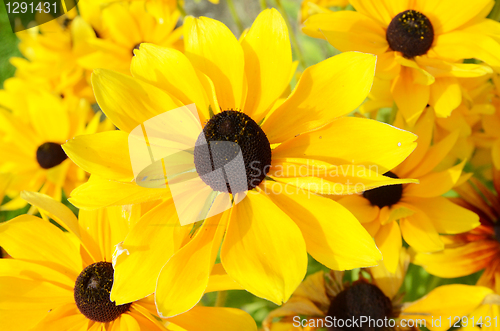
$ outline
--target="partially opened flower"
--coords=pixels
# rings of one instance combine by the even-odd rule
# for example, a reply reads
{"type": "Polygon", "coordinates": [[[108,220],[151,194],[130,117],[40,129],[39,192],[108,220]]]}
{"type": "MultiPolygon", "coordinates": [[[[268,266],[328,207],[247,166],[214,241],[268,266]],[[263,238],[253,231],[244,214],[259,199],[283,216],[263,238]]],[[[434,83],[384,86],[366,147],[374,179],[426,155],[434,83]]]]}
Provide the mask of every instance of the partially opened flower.
{"type": "Polygon", "coordinates": [[[311,16],[305,23],[304,32],[311,36],[324,39],[341,51],[361,51],[378,55],[377,70],[377,77],[392,81],[390,91],[399,109],[410,126],[413,126],[428,104],[433,106],[437,116],[446,118],[460,104],[462,97],[458,77],[476,77],[491,73],[491,69],[483,65],[461,63],[466,59],[474,58],[484,61],[496,69],[500,68],[500,47],[498,33],[500,23],[486,18],[494,4],[493,0],[469,1],[435,1],[429,0],[399,1],[349,0],[357,11],[343,11],[323,13],[311,16]]]}
{"type": "Polygon", "coordinates": [[[36,89],[24,82],[18,87],[23,89],[23,99],[18,99],[20,91],[11,90],[1,91],[0,105],[7,108],[0,108],[0,142],[3,156],[0,161],[0,173],[11,174],[6,193],[12,200],[0,207],[1,210],[12,210],[21,208],[27,204],[19,196],[20,191],[25,190],[39,191],[51,196],[57,200],[61,200],[64,191],[67,197],[73,189],[87,180],[88,175],[68,159],[61,146],[67,140],[79,134],[100,132],[113,129],[112,124],[107,120],[100,122],[101,113],[94,114],[88,102],[82,99],[69,95],[62,97],[41,89],[36,89]]]}
{"type": "MultiPolygon", "coordinates": [[[[141,220],[141,225],[133,228],[122,245],[116,261],[116,285],[111,297],[119,303],[144,297],[156,290],[156,303],[163,316],[176,315],[192,307],[200,299],[221,244],[220,258],[228,274],[251,293],[280,304],[288,299],[305,275],[308,252],[317,260],[333,269],[341,270],[376,264],[381,255],[370,237],[351,213],[334,201],[314,193],[339,194],[359,191],[363,188],[408,182],[380,175],[401,162],[415,147],[414,134],[371,120],[340,117],[355,109],[365,98],[372,84],[375,56],[361,53],[348,53],[333,57],[305,70],[295,89],[286,100],[280,98],[288,86],[294,69],[286,24],[278,11],[271,9],[260,14],[241,42],[220,22],[207,18],[187,19],[184,26],[185,55],[176,50],[143,44],[132,61],[132,78],[106,70],[95,71],[93,84],[98,102],[105,113],[122,130],[110,133],[81,136],[65,144],[64,149],[76,163],[93,174],[88,183],[71,193],[71,202],[83,209],[160,200],[164,201],[141,220]],[[136,185],[130,163],[123,161],[128,155],[128,133],[149,119],[175,108],[195,103],[201,123],[194,139],[200,137],[215,144],[220,141],[237,144],[243,155],[243,174],[247,177],[234,191],[223,181],[208,176],[184,194],[192,204],[205,200],[204,193],[234,198],[235,203],[221,214],[212,217],[193,229],[193,238],[172,257],[164,254],[164,244],[183,228],[163,216],[176,214],[175,205],[169,188],[147,188],[136,185]],[[147,272],[148,282],[141,279],[147,272]],[[357,166],[365,171],[356,172],[357,166]]],[[[201,169],[212,171],[211,158],[195,151],[189,155],[196,168],[183,175],[199,178],[201,169]]],[[[223,158],[213,161],[225,163],[223,158]]]]}
{"type": "Polygon", "coordinates": [[[113,247],[124,238],[130,225],[135,223],[139,214],[134,210],[117,207],[94,211],[81,211],[78,220],[69,208],[45,195],[27,191],[22,196],[38,207],[44,217],[49,217],[56,221],[69,232],[64,232],[46,220],[29,215],[22,215],[0,225],[0,245],[11,255],[13,259],[0,259],[0,316],[3,328],[7,330],[38,330],[42,331],[61,330],[156,330],[183,329],[196,331],[223,330],[231,331],[235,330],[256,331],[256,325],[250,315],[237,309],[228,308],[196,307],[189,311],[167,321],[158,319],[152,297],[119,305],[110,300],[110,292],[113,285],[114,271],[112,261],[113,247]]]}
{"type": "Polygon", "coordinates": [[[422,266],[431,274],[444,278],[451,278],[469,275],[484,269],[483,273],[477,284],[491,288],[500,293],[500,204],[499,191],[500,193],[500,175],[499,171],[494,171],[494,185],[497,193],[492,192],[482,183],[474,178],[454,189],[461,197],[454,201],[480,216],[480,226],[466,233],[453,236],[442,236],[442,240],[445,244],[445,249],[441,252],[430,254],[415,254],[414,263],[422,266]]]}
{"type": "Polygon", "coordinates": [[[379,266],[361,270],[360,280],[350,283],[343,280],[344,272],[332,271],[326,274],[322,271],[309,275],[296,290],[288,302],[275,310],[270,312],[263,323],[265,331],[286,330],[314,331],[319,330],[344,330],[355,329],[362,330],[405,329],[396,327],[401,312],[403,296],[399,291],[405,277],[409,262],[409,257],[405,250],[401,250],[396,273],[389,272],[382,262],[379,266]],[[374,320],[376,324],[385,321],[385,327],[371,328],[374,320]],[[368,326],[368,319],[372,319],[372,325],[368,326]],[[364,275],[366,271],[368,278],[364,275]]]}
{"type": "Polygon", "coordinates": [[[403,184],[387,186],[366,191],[361,195],[352,195],[340,198],[338,202],[354,214],[373,237],[382,253],[385,265],[393,273],[396,269],[400,250],[402,246],[402,238],[417,251],[422,252],[441,251],[445,246],[444,241],[440,239],[439,234],[455,234],[469,231],[479,225],[479,217],[474,213],[453,203],[442,195],[449,191],[459,182],[465,162],[443,169],[438,169],[439,165],[455,144],[458,136],[457,132],[450,134],[439,142],[432,144],[434,127],[434,115],[432,111],[427,111],[417,123],[413,132],[418,135],[418,146],[412,154],[398,166],[385,174],[394,178],[415,178],[419,180],[419,184],[403,184]]]}

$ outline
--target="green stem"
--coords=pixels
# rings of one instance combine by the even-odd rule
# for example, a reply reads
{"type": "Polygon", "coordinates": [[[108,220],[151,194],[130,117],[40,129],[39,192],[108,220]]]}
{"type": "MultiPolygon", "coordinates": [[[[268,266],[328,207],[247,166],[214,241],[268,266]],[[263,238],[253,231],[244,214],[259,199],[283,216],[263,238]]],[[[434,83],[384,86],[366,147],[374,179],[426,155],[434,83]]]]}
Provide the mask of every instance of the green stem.
{"type": "Polygon", "coordinates": [[[224,307],[226,302],[227,296],[227,291],[219,291],[217,294],[215,305],[217,307],[224,307]]]}
{"type": "Polygon", "coordinates": [[[500,1],[498,0],[496,0],[495,3],[495,4],[492,10],[488,16],[488,18],[498,21],[500,21],[500,1]]]}
{"type": "Polygon", "coordinates": [[[267,9],[267,4],[266,0],[260,0],[260,4],[261,8],[262,11],[266,9],[267,9]]]}
{"type": "Polygon", "coordinates": [[[244,28],[240,18],[239,17],[235,8],[233,0],[226,0],[230,11],[234,21],[235,21],[236,24],[240,34],[243,32],[244,28]]]}
{"type": "Polygon", "coordinates": [[[298,58],[300,64],[303,68],[304,69],[307,67],[303,54],[299,45],[293,28],[290,23],[290,21],[288,15],[283,6],[281,2],[281,0],[275,0],[276,3],[278,8],[281,12],[286,23],[288,27],[289,32],[292,45],[298,58]]]}

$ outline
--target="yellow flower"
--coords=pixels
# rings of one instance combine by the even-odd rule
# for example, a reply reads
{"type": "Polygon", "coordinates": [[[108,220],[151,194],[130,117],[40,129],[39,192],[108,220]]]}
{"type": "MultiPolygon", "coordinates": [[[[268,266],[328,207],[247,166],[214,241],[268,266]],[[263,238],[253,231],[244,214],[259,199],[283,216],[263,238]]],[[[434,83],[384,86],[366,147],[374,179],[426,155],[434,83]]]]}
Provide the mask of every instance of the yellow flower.
{"type": "Polygon", "coordinates": [[[162,46],[171,47],[182,50],[182,28],[175,28],[180,15],[175,6],[160,0],[138,1],[123,1],[105,2],[98,0],[90,0],[79,3],[81,17],[77,17],[72,24],[77,25],[81,30],[81,34],[85,34],[86,38],[79,46],[79,53],[78,64],[87,69],[103,68],[115,70],[130,74],[130,63],[136,49],[139,49],[140,43],[151,43],[162,46]]]}
{"type": "Polygon", "coordinates": [[[68,159],[60,145],[77,134],[93,133],[112,129],[112,124],[108,121],[100,122],[101,113],[94,114],[86,101],[70,95],[64,97],[56,96],[44,90],[32,88],[25,83],[13,80],[20,89],[6,90],[0,91],[0,105],[9,109],[0,108],[0,141],[2,152],[2,157],[0,161],[0,173],[10,174],[6,193],[12,200],[0,207],[0,210],[11,210],[21,208],[27,204],[18,196],[21,190],[39,191],[51,196],[57,200],[61,200],[63,190],[67,196],[76,187],[87,180],[85,172],[68,159]],[[23,97],[19,99],[21,93],[23,97]]]}
{"type": "Polygon", "coordinates": [[[455,327],[459,327],[463,330],[477,331],[484,330],[492,331],[500,329],[500,295],[485,287],[457,284],[441,286],[433,290],[424,297],[413,303],[406,305],[403,309],[402,315],[407,319],[420,320],[425,320],[427,328],[433,331],[444,331],[455,327]]]}
{"type": "Polygon", "coordinates": [[[494,184],[497,194],[492,192],[483,184],[474,178],[454,190],[462,197],[456,203],[478,214],[482,225],[466,233],[453,236],[443,236],[442,241],[446,243],[444,251],[431,254],[416,254],[414,263],[422,266],[431,274],[444,278],[451,278],[469,275],[484,269],[483,273],[477,284],[491,288],[500,294],[500,222],[500,199],[497,195],[500,190],[500,172],[494,171],[494,184]]]}
{"type": "Polygon", "coordinates": [[[459,181],[465,162],[440,170],[436,169],[455,144],[458,136],[458,132],[454,132],[439,142],[431,145],[434,123],[434,113],[428,110],[417,123],[413,132],[418,135],[418,146],[412,154],[404,161],[385,175],[395,178],[414,178],[419,180],[419,184],[392,185],[365,191],[362,195],[352,195],[340,198],[338,202],[354,214],[373,237],[383,256],[385,264],[390,271],[394,272],[397,266],[399,254],[402,244],[402,236],[411,247],[420,252],[427,252],[438,251],[444,249],[444,243],[439,237],[439,233],[450,234],[455,234],[471,230],[479,225],[479,217],[474,213],[453,203],[442,195],[454,187],[459,181]]]}
{"type": "Polygon", "coordinates": [[[377,55],[377,77],[391,81],[390,91],[399,109],[410,126],[414,125],[428,104],[432,105],[438,117],[447,117],[461,102],[462,96],[457,77],[477,77],[492,72],[487,66],[461,63],[465,59],[475,58],[484,61],[496,69],[500,69],[500,48],[499,39],[500,23],[485,18],[495,3],[491,0],[471,1],[456,1],[408,0],[400,1],[350,0],[356,10],[324,13],[312,16],[305,23],[304,32],[311,36],[325,39],[340,51],[362,51],[377,55]]]}
{"type": "Polygon", "coordinates": [[[23,192],[23,197],[32,204],[37,206],[45,218],[50,217],[70,232],[64,232],[45,220],[29,215],[22,215],[0,225],[0,245],[11,255],[13,259],[0,259],[0,316],[3,328],[16,331],[27,330],[161,330],[168,331],[170,326],[194,331],[221,330],[256,330],[255,322],[246,312],[231,308],[196,307],[188,312],[165,321],[157,319],[155,308],[151,297],[117,306],[110,298],[109,293],[113,285],[113,275],[112,254],[115,246],[125,237],[130,226],[136,222],[139,214],[134,210],[117,207],[94,211],[79,211],[79,221],[67,207],[45,195],[33,192],[23,192]]]}
{"type": "Polygon", "coordinates": [[[90,102],[95,101],[88,79],[88,72],[77,63],[78,54],[77,49],[84,36],[78,26],[71,24],[76,12],[75,8],[67,14],[70,16],[62,16],[57,20],[52,20],[39,26],[15,33],[20,38],[19,49],[24,58],[11,57],[10,61],[17,69],[15,75],[36,88],[52,91],[57,94],[71,94],[85,98],[90,102]]]}
{"type": "MultiPolygon", "coordinates": [[[[401,250],[399,263],[395,273],[388,271],[382,262],[379,266],[361,270],[360,279],[351,284],[343,281],[344,272],[332,271],[326,274],[322,271],[309,275],[296,290],[288,302],[281,307],[270,312],[263,323],[265,331],[290,331],[294,330],[303,331],[350,329],[346,324],[341,328],[339,323],[351,322],[357,320],[358,329],[354,324],[351,328],[363,330],[369,329],[367,325],[359,325],[363,317],[375,320],[394,319],[394,325],[398,325],[397,320],[401,317],[402,297],[398,292],[404,280],[409,263],[409,257],[405,250],[401,250]],[[335,318],[335,326],[331,325],[333,318],[335,318]],[[364,276],[365,271],[371,278],[364,276]]],[[[385,321],[387,329],[394,329],[389,327],[389,321],[385,321]]],[[[396,326],[396,330],[402,329],[396,326]]]]}
{"type": "MultiPolygon", "coordinates": [[[[360,191],[363,187],[375,187],[409,181],[391,179],[380,174],[400,163],[415,147],[414,134],[371,120],[341,117],[354,109],[365,99],[373,81],[375,56],[361,53],[348,53],[333,57],[304,71],[295,89],[287,99],[280,99],[294,73],[287,27],[277,10],[269,9],[260,14],[240,43],[225,25],[209,18],[187,19],[184,27],[185,55],[176,50],[143,44],[132,61],[132,77],[105,70],[97,70],[93,76],[93,84],[98,102],[105,113],[122,131],[77,137],[63,146],[72,160],[92,174],[89,182],[71,193],[71,202],[83,209],[163,200],[160,204],[141,220],[141,225],[133,228],[121,246],[130,253],[118,255],[116,267],[116,285],[111,297],[118,302],[144,297],[156,290],[156,303],[163,316],[175,315],[190,308],[200,299],[221,243],[221,261],[230,276],[251,293],[280,304],[288,299],[306,273],[307,251],[317,260],[333,269],[341,270],[376,264],[381,255],[370,237],[351,213],[334,201],[313,193],[338,194],[360,191]],[[176,215],[175,208],[169,189],[141,187],[135,184],[130,162],[123,161],[128,157],[128,133],[146,120],[175,108],[195,103],[207,136],[220,137],[224,129],[236,131],[238,135],[220,139],[235,142],[237,137],[245,156],[245,172],[251,180],[236,194],[248,194],[244,199],[225,212],[206,220],[189,242],[173,256],[164,253],[163,247],[179,240],[178,233],[190,232],[191,227],[179,227],[177,219],[167,219],[163,215],[176,215]],[[248,165],[257,162],[260,171],[255,176],[248,165]],[[366,171],[351,175],[350,167],[360,167],[366,171]],[[324,185],[315,191],[306,189],[323,181],[324,185]],[[305,173],[294,174],[292,170],[301,168],[305,173]],[[320,170],[338,171],[336,176],[320,170]],[[350,172],[340,177],[341,170],[350,172]]],[[[194,202],[201,198],[196,189],[187,194],[194,202]]],[[[202,184],[200,191],[209,189],[218,183],[202,184]]],[[[217,193],[229,195],[225,184],[217,193]]]]}

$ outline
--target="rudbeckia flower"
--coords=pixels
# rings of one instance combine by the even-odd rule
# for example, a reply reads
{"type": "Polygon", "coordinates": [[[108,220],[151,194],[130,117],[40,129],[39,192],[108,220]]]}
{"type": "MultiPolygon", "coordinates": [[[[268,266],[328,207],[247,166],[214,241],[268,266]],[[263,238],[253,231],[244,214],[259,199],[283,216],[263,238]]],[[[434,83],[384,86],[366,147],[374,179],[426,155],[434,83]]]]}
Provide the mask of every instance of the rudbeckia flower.
{"type": "Polygon", "coordinates": [[[152,43],[163,46],[182,49],[182,28],[175,28],[180,15],[178,10],[168,2],[159,0],[139,1],[117,1],[108,3],[98,0],[90,0],[79,3],[81,15],[73,24],[77,24],[82,30],[86,37],[84,42],[79,45],[79,53],[78,64],[87,69],[103,68],[115,70],[130,74],[130,63],[136,49],[140,47],[141,43],[152,43]]]}
{"type": "Polygon", "coordinates": [[[415,254],[414,263],[422,266],[431,274],[444,278],[453,278],[472,274],[481,270],[485,270],[478,281],[477,285],[489,287],[500,293],[500,222],[500,199],[498,195],[500,191],[500,174],[495,170],[494,175],[494,184],[497,194],[493,193],[483,184],[474,178],[453,190],[460,194],[460,199],[455,200],[458,204],[470,210],[479,215],[481,224],[480,226],[466,233],[453,236],[443,236],[442,240],[445,244],[445,249],[441,252],[430,254],[415,254]]]}
{"type": "Polygon", "coordinates": [[[447,117],[461,102],[462,96],[457,77],[476,77],[491,73],[491,69],[483,65],[461,63],[465,59],[475,58],[487,63],[496,69],[500,68],[500,47],[498,35],[500,23],[486,18],[494,4],[493,0],[484,0],[471,2],[463,1],[458,4],[454,1],[407,0],[398,1],[350,0],[356,11],[344,11],[323,13],[311,16],[305,23],[304,32],[313,37],[325,39],[340,51],[360,51],[378,55],[377,77],[391,81],[390,91],[399,109],[410,126],[413,126],[428,104],[432,105],[438,117],[447,117]]]}
{"type": "Polygon", "coordinates": [[[185,313],[165,321],[158,318],[151,297],[128,303],[118,305],[110,300],[110,292],[113,285],[114,270],[111,262],[114,246],[124,238],[130,225],[137,221],[137,211],[116,207],[95,211],[80,211],[78,220],[69,208],[45,195],[26,191],[22,196],[38,207],[44,217],[49,217],[56,221],[69,232],[64,232],[46,220],[30,215],[22,215],[0,225],[0,245],[11,255],[13,259],[0,259],[0,316],[3,328],[7,330],[81,330],[159,330],[182,329],[195,331],[220,330],[241,330],[256,331],[256,324],[246,312],[231,308],[196,307],[185,313]]]}
{"type": "Polygon", "coordinates": [[[12,200],[0,207],[0,210],[12,210],[21,208],[27,204],[19,196],[19,192],[23,190],[39,191],[51,196],[57,200],[61,200],[63,192],[68,196],[73,189],[87,180],[88,176],[67,157],[60,145],[77,134],[93,133],[106,130],[112,130],[112,125],[108,120],[100,122],[101,113],[94,114],[86,100],[69,95],[63,98],[43,90],[35,90],[24,84],[23,100],[18,100],[18,94],[2,90],[0,104],[11,110],[0,108],[0,143],[3,156],[0,161],[0,172],[11,175],[5,192],[12,200]]]}
{"type": "Polygon", "coordinates": [[[445,242],[439,238],[439,233],[450,234],[456,234],[468,231],[479,225],[478,216],[474,213],[453,203],[442,195],[450,190],[459,182],[465,162],[446,169],[436,169],[455,144],[458,136],[456,131],[439,142],[431,145],[434,123],[434,115],[433,111],[427,111],[417,123],[413,132],[418,135],[418,145],[414,152],[398,166],[384,175],[394,178],[414,178],[419,180],[419,184],[403,184],[387,186],[366,191],[359,195],[352,195],[343,197],[337,201],[354,214],[373,237],[382,253],[385,265],[392,273],[396,269],[400,250],[402,246],[402,238],[417,251],[422,252],[440,251],[444,248],[445,242]]]}
{"type": "Polygon", "coordinates": [[[90,103],[95,101],[88,79],[89,73],[77,63],[79,43],[86,37],[80,26],[72,24],[74,18],[78,19],[75,8],[56,20],[50,20],[41,25],[16,33],[20,40],[19,49],[24,58],[13,57],[9,60],[16,68],[15,76],[27,82],[34,87],[51,91],[57,94],[72,94],[87,99],[90,103]]]}
{"type": "Polygon", "coordinates": [[[366,269],[362,269],[359,280],[351,283],[343,281],[343,272],[333,270],[327,273],[320,271],[308,276],[297,289],[287,303],[275,310],[270,312],[263,323],[264,331],[287,330],[309,331],[322,330],[347,330],[351,329],[364,330],[372,329],[377,330],[391,329],[400,330],[405,328],[391,328],[388,320],[393,320],[394,326],[398,325],[397,320],[401,317],[402,301],[403,296],[398,292],[404,280],[409,263],[409,257],[405,250],[401,250],[400,258],[396,273],[389,272],[382,262],[379,266],[366,269]],[[373,320],[386,320],[386,327],[370,328],[366,324],[362,325],[358,324],[364,318],[369,318],[373,320]],[[345,322],[351,323],[354,319],[358,322],[354,325],[346,325],[345,322]],[[365,272],[371,277],[366,277],[365,272]]]}
{"type": "Polygon", "coordinates": [[[474,331],[486,330],[491,331],[498,330],[500,326],[499,315],[500,317],[500,295],[485,287],[455,284],[438,287],[419,300],[410,304],[406,305],[403,311],[403,316],[408,319],[426,321],[426,327],[433,331],[444,331],[454,327],[474,331]]]}
{"type": "MultiPolygon", "coordinates": [[[[335,56],[305,70],[295,89],[287,99],[281,99],[294,71],[287,28],[282,16],[274,9],[262,11],[240,43],[225,25],[209,18],[187,19],[184,26],[185,55],[173,49],[143,44],[132,61],[132,77],[105,70],[97,70],[93,76],[93,85],[99,105],[121,131],[82,136],[68,142],[64,147],[70,158],[93,175],[88,183],[72,192],[70,201],[80,208],[87,209],[102,206],[131,204],[157,200],[164,201],[130,231],[123,244],[116,263],[117,286],[110,295],[119,303],[155,292],[158,309],[163,316],[172,316],[189,309],[200,299],[221,243],[220,257],[225,270],[240,285],[254,294],[280,304],[288,299],[305,275],[308,252],[317,260],[333,269],[341,270],[375,265],[381,256],[372,239],[350,212],[334,201],[314,193],[339,194],[408,181],[389,178],[380,174],[400,163],[415,147],[415,135],[372,120],[340,117],[355,109],[365,98],[372,84],[375,62],[373,54],[347,53],[335,56]],[[134,178],[128,158],[128,133],[148,119],[178,107],[195,103],[204,129],[196,134],[209,139],[237,142],[242,150],[248,182],[237,192],[229,192],[228,186],[209,180],[199,190],[209,188],[218,194],[249,194],[230,209],[205,221],[186,245],[171,257],[164,253],[165,238],[174,238],[180,227],[162,215],[174,215],[176,211],[168,188],[146,188],[131,182],[134,178]],[[306,189],[311,184],[316,186],[322,180],[326,184],[315,191],[306,189]],[[118,279],[135,279],[132,286],[118,279]],[[147,283],[137,275],[150,274],[147,283]],[[337,171],[334,175],[319,171],[327,169],[337,171]],[[358,173],[353,169],[357,167],[364,169],[358,173]],[[293,174],[299,168],[305,172],[293,174]]],[[[192,202],[199,200],[198,189],[187,193],[192,202]]],[[[201,166],[209,158],[201,158],[196,166],[201,166]]]]}

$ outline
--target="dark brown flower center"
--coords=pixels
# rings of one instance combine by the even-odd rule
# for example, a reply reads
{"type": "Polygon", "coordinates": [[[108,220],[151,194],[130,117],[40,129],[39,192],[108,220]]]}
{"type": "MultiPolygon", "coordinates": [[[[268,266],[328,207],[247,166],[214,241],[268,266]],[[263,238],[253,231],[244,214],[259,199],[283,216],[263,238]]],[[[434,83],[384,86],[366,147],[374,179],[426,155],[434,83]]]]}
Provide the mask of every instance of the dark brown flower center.
{"type": "Polygon", "coordinates": [[[132,55],[135,56],[134,51],[134,50],[138,50],[140,49],[140,45],[143,43],[139,43],[135,45],[132,50],[132,55]]]}
{"type": "MultiPolygon", "coordinates": [[[[360,324],[361,317],[375,321],[382,321],[387,318],[390,318],[392,314],[392,304],[390,299],[376,286],[372,284],[359,282],[349,287],[338,294],[331,302],[327,315],[337,320],[336,327],[330,327],[329,330],[362,331],[372,331],[384,329],[387,327],[378,327],[376,322],[368,323],[368,322],[360,324]],[[351,325],[350,327],[340,324],[339,320],[345,321],[350,320],[350,321],[357,320],[359,325],[351,325]]],[[[384,325],[387,326],[389,323],[385,321],[384,325]]]]}
{"type": "MultiPolygon", "coordinates": [[[[400,201],[403,193],[403,188],[402,184],[397,184],[393,185],[388,185],[376,188],[363,192],[363,196],[370,201],[371,205],[381,208],[388,206],[390,207],[400,201]]],[[[399,178],[397,175],[389,171],[383,175],[392,178],[399,178]]]]}
{"type": "Polygon", "coordinates": [[[110,322],[118,318],[122,314],[129,310],[131,303],[121,305],[117,305],[110,300],[110,294],[113,283],[114,270],[111,262],[97,262],[86,267],[80,274],[75,282],[74,293],[75,302],[81,313],[89,319],[94,321],[103,323],[110,322]]]}
{"type": "Polygon", "coordinates": [[[62,148],[60,144],[52,142],[46,142],[38,147],[36,154],[37,161],[41,167],[45,169],[49,169],[54,167],[60,164],[67,159],[67,156],[62,148]]]}
{"type": "Polygon", "coordinates": [[[419,12],[414,10],[407,10],[400,13],[394,17],[387,28],[386,37],[390,47],[392,50],[401,52],[404,57],[409,59],[418,56],[426,54],[431,47],[434,39],[434,32],[433,27],[430,21],[426,16],[419,12]]]}
{"type": "Polygon", "coordinates": [[[198,138],[194,152],[194,161],[197,172],[204,182],[216,191],[234,193],[250,190],[259,185],[265,178],[271,164],[271,147],[266,135],[257,123],[247,115],[239,111],[227,110],[212,117],[207,123],[198,138]]]}

